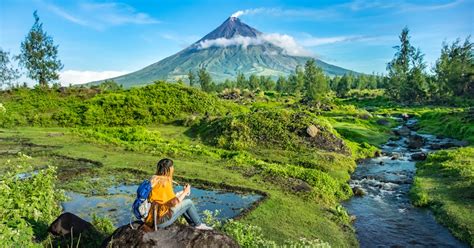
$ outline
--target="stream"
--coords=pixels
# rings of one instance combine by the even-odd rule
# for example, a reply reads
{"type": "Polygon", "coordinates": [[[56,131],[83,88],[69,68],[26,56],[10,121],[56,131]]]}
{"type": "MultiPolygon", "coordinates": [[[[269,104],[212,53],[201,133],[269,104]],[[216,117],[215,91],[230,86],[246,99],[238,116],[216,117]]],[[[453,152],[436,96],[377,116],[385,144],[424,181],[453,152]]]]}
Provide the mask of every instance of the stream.
{"type": "MultiPolygon", "coordinates": [[[[108,194],[103,196],[89,196],[69,191],[66,194],[70,200],[62,203],[63,211],[73,213],[86,220],[91,221],[93,213],[102,218],[105,216],[111,219],[115,226],[119,226],[129,224],[130,220],[134,221],[134,218],[130,219],[132,217],[131,208],[133,202],[135,198],[138,185],[121,185],[108,188],[108,194]]],[[[251,207],[257,202],[262,199],[263,196],[256,194],[245,193],[240,193],[218,190],[207,190],[192,187],[190,199],[192,199],[201,216],[204,210],[208,210],[212,212],[218,209],[219,213],[216,218],[222,220],[234,218],[242,213],[246,209],[251,207]]],[[[182,190],[182,186],[176,186],[174,190],[177,192],[182,190]]]]}
{"type": "Polygon", "coordinates": [[[467,247],[467,245],[458,240],[450,233],[448,229],[437,223],[431,212],[426,209],[414,207],[410,202],[408,194],[415,172],[416,156],[421,157],[432,150],[463,145],[461,141],[428,135],[416,133],[416,120],[410,119],[393,130],[398,134],[399,140],[393,139],[381,147],[382,156],[365,160],[359,164],[352,176],[350,183],[354,191],[358,191],[362,196],[355,196],[344,204],[349,213],[356,216],[355,224],[356,232],[361,247],[467,247]]]}

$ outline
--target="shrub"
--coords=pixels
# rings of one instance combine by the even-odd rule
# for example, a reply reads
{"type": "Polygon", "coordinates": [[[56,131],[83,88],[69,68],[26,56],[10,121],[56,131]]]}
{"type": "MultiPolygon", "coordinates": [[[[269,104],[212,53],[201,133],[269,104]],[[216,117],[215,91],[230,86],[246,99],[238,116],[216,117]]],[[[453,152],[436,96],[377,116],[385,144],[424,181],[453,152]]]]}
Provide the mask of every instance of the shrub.
{"type": "Polygon", "coordinates": [[[9,172],[0,176],[0,246],[5,247],[25,247],[40,246],[33,240],[44,238],[47,234],[47,227],[50,222],[60,214],[61,210],[59,202],[64,199],[64,194],[55,187],[56,175],[56,169],[50,166],[45,169],[35,172],[31,172],[32,168],[29,164],[29,157],[21,154],[20,158],[13,161],[8,162],[7,167],[11,168],[9,172]],[[18,176],[21,173],[27,173],[22,176],[18,176]]]}

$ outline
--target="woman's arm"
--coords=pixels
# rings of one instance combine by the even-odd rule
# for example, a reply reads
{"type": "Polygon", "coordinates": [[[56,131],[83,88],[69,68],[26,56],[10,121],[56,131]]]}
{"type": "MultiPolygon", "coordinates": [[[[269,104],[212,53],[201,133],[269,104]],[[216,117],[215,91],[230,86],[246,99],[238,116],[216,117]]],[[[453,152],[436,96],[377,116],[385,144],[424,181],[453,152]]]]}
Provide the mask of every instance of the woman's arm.
{"type": "Polygon", "coordinates": [[[177,193],[181,193],[175,196],[177,197],[180,203],[181,202],[182,202],[186,196],[188,196],[190,193],[190,185],[188,184],[184,187],[183,191],[177,193]]]}

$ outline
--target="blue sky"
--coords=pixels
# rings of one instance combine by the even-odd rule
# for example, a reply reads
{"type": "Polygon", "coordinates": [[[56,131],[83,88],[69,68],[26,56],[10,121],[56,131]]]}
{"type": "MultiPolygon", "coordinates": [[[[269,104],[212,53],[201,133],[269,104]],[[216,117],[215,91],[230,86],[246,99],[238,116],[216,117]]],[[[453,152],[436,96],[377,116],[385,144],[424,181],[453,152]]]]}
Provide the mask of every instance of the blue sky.
{"type": "Polygon", "coordinates": [[[37,9],[45,29],[59,47],[59,54],[64,66],[61,76],[64,82],[85,82],[135,71],[175,53],[197,40],[218,26],[229,16],[239,11],[241,20],[251,26],[265,33],[288,34],[300,46],[313,55],[327,62],[360,72],[371,73],[383,73],[387,63],[393,56],[399,33],[404,26],[410,27],[413,46],[421,48],[430,67],[439,55],[442,41],[452,42],[458,37],[464,38],[474,33],[474,0],[452,0],[424,1],[390,0],[312,1],[282,0],[278,1],[189,1],[185,0],[175,1],[145,0],[141,1],[96,1],[0,0],[0,47],[14,54],[18,54],[20,44],[33,24],[32,12],[37,9]]]}

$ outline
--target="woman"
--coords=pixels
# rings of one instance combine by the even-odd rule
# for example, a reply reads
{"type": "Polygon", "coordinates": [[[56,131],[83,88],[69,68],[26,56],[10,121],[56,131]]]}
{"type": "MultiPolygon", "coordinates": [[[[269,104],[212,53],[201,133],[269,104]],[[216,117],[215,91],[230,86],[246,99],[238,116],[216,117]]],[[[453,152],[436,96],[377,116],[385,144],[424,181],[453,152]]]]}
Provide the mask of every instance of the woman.
{"type": "Polygon", "coordinates": [[[196,208],[190,199],[185,199],[185,197],[190,195],[191,188],[188,183],[184,188],[184,190],[175,194],[173,190],[173,175],[174,171],[173,160],[165,158],[158,162],[156,174],[151,178],[152,192],[151,190],[149,201],[153,204],[145,221],[148,226],[158,228],[163,228],[173,224],[182,215],[190,225],[202,230],[211,230],[213,229],[202,223],[199,216],[196,208]]]}

